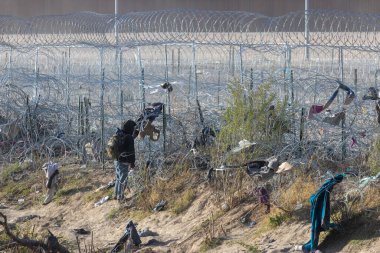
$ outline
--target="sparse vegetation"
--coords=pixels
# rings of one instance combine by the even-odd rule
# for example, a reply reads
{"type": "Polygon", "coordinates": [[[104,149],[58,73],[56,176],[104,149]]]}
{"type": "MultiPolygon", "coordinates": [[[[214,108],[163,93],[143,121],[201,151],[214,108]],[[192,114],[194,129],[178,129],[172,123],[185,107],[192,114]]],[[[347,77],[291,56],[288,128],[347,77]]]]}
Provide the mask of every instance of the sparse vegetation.
{"type": "Polygon", "coordinates": [[[315,193],[318,188],[318,186],[315,181],[309,176],[303,175],[299,173],[300,175],[293,181],[289,187],[284,187],[280,189],[279,205],[285,209],[291,211],[293,211],[298,205],[302,205],[302,209],[310,206],[309,199],[311,195],[315,193]]]}
{"type": "Polygon", "coordinates": [[[282,225],[285,221],[289,220],[289,216],[287,214],[283,213],[280,213],[276,214],[269,216],[269,222],[272,228],[275,228],[282,225]]]}
{"type": "Polygon", "coordinates": [[[1,173],[0,178],[1,191],[0,192],[0,198],[5,198],[9,200],[19,199],[24,198],[28,198],[31,200],[35,200],[29,197],[36,192],[41,190],[42,187],[39,182],[43,182],[43,173],[30,169],[30,163],[15,163],[4,167],[1,173]]]}
{"type": "Polygon", "coordinates": [[[368,165],[370,169],[370,173],[373,175],[375,175],[380,172],[380,158],[379,160],[380,154],[380,137],[378,136],[373,140],[372,145],[369,151],[368,161],[368,165]]]}
{"type": "Polygon", "coordinates": [[[175,202],[173,205],[172,210],[174,213],[178,215],[179,214],[186,210],[191,204],[194,199],[195,199],[196,195],[194,190],[192,189],[186,189],[181,195],[175,202]]]}
{"type": "Polygon", "coordinates": [[[208,237],[201,243],[200,247],[200,251],[203,252],[205,252],[209,250],[213,249],[219,246],[223,243],[223,239],[221,238],[208,238],[208,237]]]}
{"type": "Polygon", "coordinates": [[[242,246],[246,249],[248,253],[259,253],[260,251],[256,245],[250,245],[243,242],[238,242],[236,243],[242,246]]]}
{"type": "Polygon", "coordinates": [[[261,84],[256,90],[248,90],[242,85],[236,81],[228,85],[231,96],[228,106],[223,115],[223,122],[222,127],[218,135],[215,149],[213,153],[213,161],[219,164],[224,161],[218,160],[232,147],[237,145],[239,141],[244,140],[260,143],[260,148],[256,147],[254,152],[245,153],[243,152],[237,155],[227,157],[227,161],[232,162],[239,162],[259,156],[271,154],[271,148],[275,147],[282,141],[284,133],[288,132],[290,127],[288,119],[286,115],[286,107],[287,101],[280,102],[276,101],[276,96],[274,92],[271,92],[271,82],[261,84]]]}

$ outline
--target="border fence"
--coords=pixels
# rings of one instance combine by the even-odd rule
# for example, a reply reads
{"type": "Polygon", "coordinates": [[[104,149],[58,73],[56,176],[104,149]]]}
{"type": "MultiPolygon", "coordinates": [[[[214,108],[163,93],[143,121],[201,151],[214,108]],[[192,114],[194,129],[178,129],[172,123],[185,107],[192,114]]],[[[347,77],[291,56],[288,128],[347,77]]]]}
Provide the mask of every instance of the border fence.
{"type": "MultiPolygon", "coordinates": [[[[236,12],[168,10],[125,14],[116,16],[91,13],[80,13],[56,16],[44,16],[25,19],[7,16],[0,16],[0,93],[1,161],[11,161],[31,156],[34,150],[44,150],[49,157],[57,147],[83,154],[85,144],[92,139],[101,155],[106,140],[120,123],[127,118],[137,119],[143,108],[150,103],[161,102],[165,104],[164,116],[159,118],[156,123],[163,135],[157,142],[146,140],[137,143],[141,153],[148,157],[169,154],[192,140],[201,126],[196,100],[200,103],[206,123],[216,127],[220,124],[219,116],[227,104],[228,96],[227,84],[233,80],[246,85],[247,89],[254,89],[263,82],[270,82],[279,99],[290,98],[289,107],[293,112],[295,125],[293,135],[298,136],[301,129],[300,124],[313,104],[324,104],[336,89],[338,79],[356,92],[356,98],[350,106],[345,106],[343,95],[339,95],[328,113],[333,114],[345,110],[346,116],[345,121],[337,126],[318,120],[307,120],[304,127],[304,140],[317,141],[322,146],[328,145],[345,159],[356,157],[369,147],[372,137],[379,130],[374,102],[361,100],[369,87],[378,87],[380,39],[380,15],[336,11],[314,10],[290,13],[279,17],[267,17],[256,13],[236,12]],[[170,82],[174,88],[171,93],[161,88],[160,83],[170,82]],[[309,32],[306,40],[305,25],[309,32]]],[[[290,140],[300,141],[298,137],[290,140]]]]}

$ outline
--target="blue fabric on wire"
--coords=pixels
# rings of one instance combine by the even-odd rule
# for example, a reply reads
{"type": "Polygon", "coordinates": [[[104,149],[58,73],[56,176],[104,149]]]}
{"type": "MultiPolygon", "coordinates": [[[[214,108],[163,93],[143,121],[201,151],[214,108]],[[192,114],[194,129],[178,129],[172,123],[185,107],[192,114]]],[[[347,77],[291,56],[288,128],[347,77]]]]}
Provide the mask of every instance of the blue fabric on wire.
{"type": "Polygon", "coordinates": [[[321,231],[327,230],[336,226],[336,225],[330,222],[330,194],[334,186],[342,181],[345,176],[344,174],[338,174],[324,183],[317,192],[310,197],[311,209],[311,237],[310,241],[303,245],[302,248],[303,252],[314,252],[317,248],[319,239],[319,235],[321,231]]]}

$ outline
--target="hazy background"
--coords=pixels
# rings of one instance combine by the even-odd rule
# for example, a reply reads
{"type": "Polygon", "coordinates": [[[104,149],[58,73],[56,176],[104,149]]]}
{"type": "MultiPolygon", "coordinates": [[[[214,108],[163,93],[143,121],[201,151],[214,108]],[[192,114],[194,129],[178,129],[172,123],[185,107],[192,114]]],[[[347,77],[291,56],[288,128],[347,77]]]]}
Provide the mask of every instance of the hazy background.
{"type": "MultiPolygon", "coordinates": [[[[304,7],[304,0],[119,0],[119,13],[123,14],[129,12],[169,9],[194,9],[217,10],[244,11],[261,13],[270,16],[277,16],[285,14],[292,11],[302,10],[304,7]]],[[[0,0],[0,15],[9,15],[25,17],[44,15],[64,14],[82,11],[89,11],[101,13],[114,13],[114,0],[0,0]]],[[[380,0],[310,0],[310,8],[315,9],[335,9],[362,12],[375,13],[380,13],[380,0]]]]}

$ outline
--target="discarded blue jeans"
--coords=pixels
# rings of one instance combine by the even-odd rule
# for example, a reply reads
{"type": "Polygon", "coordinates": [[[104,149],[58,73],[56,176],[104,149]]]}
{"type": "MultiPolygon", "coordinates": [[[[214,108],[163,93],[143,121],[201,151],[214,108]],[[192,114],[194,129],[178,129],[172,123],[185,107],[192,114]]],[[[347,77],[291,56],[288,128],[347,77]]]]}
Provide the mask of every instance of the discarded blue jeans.
{"type": "Polygon", "coordinates": [[[128,163],[118,162],[120,161],[114,161],[116,178],[115,183],[115,195],[118,201],[119,200],[123,200],[124,198],[124,191],[126,187],[127,183],[128,173],[129,166],[128,163]]]}

